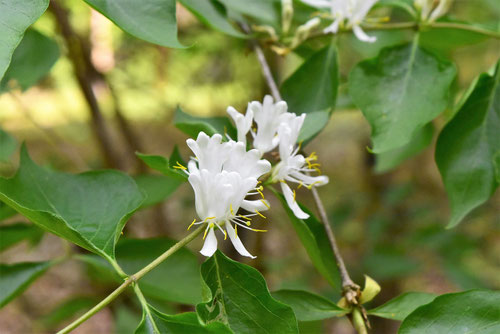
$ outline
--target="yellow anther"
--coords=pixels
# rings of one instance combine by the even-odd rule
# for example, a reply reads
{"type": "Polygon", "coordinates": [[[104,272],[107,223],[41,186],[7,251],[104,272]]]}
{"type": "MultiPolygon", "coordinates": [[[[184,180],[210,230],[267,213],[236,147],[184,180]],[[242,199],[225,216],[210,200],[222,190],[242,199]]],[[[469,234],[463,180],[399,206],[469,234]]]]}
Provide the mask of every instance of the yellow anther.
{"type": "Polygon", "coordinates": [[[211,228],[213,224],[210,224],[205,230],[203,238],[204,241],[205,239],[209,229],[211,228]]]}
{"type": "Polygon", "coordinates": [[[262,186],[258,188],[255,188],[255,189],[260,195],[264,200],[265,198],[263,193],[262,192],[263,188],[262,186]]]}
{"type": "Polygon", "coordinates": [[[177,161],[175,166],[172,167],[174,168],[184,170],[188,169],[177,161]]]}
{"type": "Polygon", "coordinates": [[[124,235],[124,233],[125,232],[121,231],[121,235],[124,235]]]}
{"type": "Polygon", "coordinates": [[[284,183],[286,183],[284,179],[280,179],[282,180],[279,180],[279,182],[284,183]]]}
{"type": "Polygon", "coordinates": [[[316,181],[311,184],[307,186],[306,186],[309,190],[312,189],[313,186],[317,184],[321,184],[321,183],[320,181],[316,181]]]}
{"type": "Polygon", "coordinates": [[[256,213],[263,218],[265,219],[267,218],[263,215],[257,210],[255,210],[255,214],[256,213]]]}
{"type": "Polygon", "coordinates": [[[230,206],[230,211],[233,216],[234,214],[233,208],[231,203],[230,206]]]}
{"type": "Polygon", "coordinates": [[[250,230],[257,232],[267,232],[267,230],[253,229],[253,228],[250,230]]]}
{"type": "Polygon", "coordinates": [[[299,186],[296,188],[299,189],[304,185],[302,181],[300,181],[299,186]]]}
{"type": "Polygon", "coordinates": [[[228,239],[227,238],[227,234],[225,230],[222,230],[224,234],[224,240],[228,239]]]}
{"type": "Polygon", "coordinates": [[[203,222],[207,222],[209,220],[217,218],[214,216],[213,217],[209,217],[205,218],[203,222]]]}
{"type": "Polygon", "coordinates": [[[251,218],[247,217],[248,216],[244,216],[240,214],[238,216],[249,221],[251,221],[251,218]]]}
{"type": "Polygon", "coordinates": [[[293,190],[293,200],[296,201],[296,192],[297,191],[293,190]]]}
{"type": "Polygon", "coordinates": [[[235,224],[235,233],[236,239],[238,237],[237,228],[237,226],[239,225],[235,224]]]}
{"type": "Polygon", "coordinates": [[[195,218],[192,223],[188,226],[187,230],[189,231],[190,228],[195,224],[196,220],[195,218]]]}
{"type": "Polygon", "coordinates": [[[259,200],[269,209],[270,209],[270,207],[268,203],[263,199],[259,200]]]}

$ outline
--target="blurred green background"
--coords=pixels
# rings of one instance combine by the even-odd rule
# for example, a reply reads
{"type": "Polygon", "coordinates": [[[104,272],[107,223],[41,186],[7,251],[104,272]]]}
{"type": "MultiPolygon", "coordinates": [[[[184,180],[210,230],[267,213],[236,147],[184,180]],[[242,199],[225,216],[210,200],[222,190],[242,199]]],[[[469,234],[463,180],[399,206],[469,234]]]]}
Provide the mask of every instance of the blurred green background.
{"type": "MultiPolygon", "coordinates": [[[[352,106],[343,84],[337,106],[326,129],[308,146],[318,153],[323,173],[330,177],[330,183],[318,190],[324,199],[342,252],[356,282],[363,282],[363,274],[369,275],[382,285],[382,293],[371,303],[375,306],[405,291],[420,291],[442,293],[482,287],[500,290],[500,193],[475,211],[459,226],[451,230],[445,229],[449,214],[448,203],[433,156],[433,144],[421,153],[388,173],[374,173],[375,157],[368,152],[370,128],[361,113],[352,106]]],[[[176,143],[187,160],[189,153],[184,144],[186,136],[172,125],[175,108],[180,105],[186,113],[199,116],[224,116],[227,105],[243,111],[249,101],[262,99],[267,90],[258,63],[247,42],[214,31],[203,25],[182,6],[178,6],[179,39],[190,48],[177,50],[156,46],[131,37],[82,2],[65,1],[72,27],[88,46],[93,66],[105,76],[105,80],[93,80],[92,85],[111,135],[112,147],[120,161],[119,167],[133,175],[147,170],[134,156],[119,120],[120,114],[126,119],[138,150],[144,153],[169,155],[176,143]]],[[[66,46],[51,12],[47,12],[35,23],[34,28],[57,41],[61,55],[48,76],[26,91],[14,89],[0,95],[0,123],[2,128],[14,136],[18,143],[25,142],[36,163],[62,171],[75,172],[107,167],[94,134],[87,104],[76,79],[66,46]]],[[[0,333],[47,333],[67,322],[66,315],[86,309],[113,289],[114,285],[96,280],[81,263],[71,261],[51,269],[18,298],[0,311],[0,333]],[[65,312],[51,313],[74,295],[82,298],[60,309],[65,312]]],[[[269,231],[265,234],[248,233],[244,235],[248,249],[259,258],[250,262],[237,257],[228,242],[224,244],[226,254],[258,268],[265,276],[271,290],[282,288],[298,288],[320,293],[337,300],[336,294],[315,270],[278,201],[271,199],[273,208],[264,224],[269,231]]],[[[500,56],[500,42],[469,33],[442,30],[423,33],[422,42],[428,49],[454,61],[458,69],[458,78],[454,86],[456,102],[479,73],[488,71],[500,56]]],[[[165,236],[180,239],[195,215],[192,189],[185,183],[165,202],[134,214],[125,230],[125,236],[139,238],[165,236]]],[[[132,296],[124,296],[78,328],[74,333],[133,333],[141,314],[132,296]]],[[[362,59],[375,56],[382,47],[410,40],[411,32],[386,31],[375,33],[379,41],[372,45],[361,43],[348,34],[339,35],[341,77],[344,83],[351,67],[362,59]]],[[[22,243],[0,254],[2,263],[51,259],[61,254],[67,245],[53,235],[47,234],[32,244],[22,243]]],[[[492,26],[499,24],[500,14],[496,0],[463,0],[454,2],[452,13],[456,18],[492,26]]],[[[309,42],[300,52],[283,57],[268,53],[276,77],[282,82],[302,62],[301,56],[320,46],[323,40],[309,42]]],[[[302,324],[302,333],[351,333],[350,325],[345,319],[302,324]]],[[[394,333],[398,323],[373,318],[373,333],[394,333]]],[[[0,163],[0,175],[11,176],[18,167],[17,152],[12,160],[0,163]]],[[[161,303],[161,308],[173,312],[190,310],[188,306],[161,303]]],[[[439,131],[452,113],[452,105],[434,124],[439,131]]],[[[305,190],[297,196],[312,208],[313,204],[305,190]]],[[[1,224],[23,221],[22,216],[13,216],[1,224]]],[[[197,253],[201,246],[201,239],[188,247],[197,253]]]]}

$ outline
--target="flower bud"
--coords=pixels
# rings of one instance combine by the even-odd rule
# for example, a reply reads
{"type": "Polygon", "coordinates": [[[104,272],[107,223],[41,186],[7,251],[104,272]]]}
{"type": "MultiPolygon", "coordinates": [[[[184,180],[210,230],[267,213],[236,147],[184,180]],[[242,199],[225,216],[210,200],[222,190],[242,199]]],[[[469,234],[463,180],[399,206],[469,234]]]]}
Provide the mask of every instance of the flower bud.
{"type": "Polygon", "coordinates": [[[293,7],[292,0],[283,0],[281,1],[282,11],[282,28],[283,34],[285,34],[289,31],[293,17],[293,13],[294,13],[293,7]]]}

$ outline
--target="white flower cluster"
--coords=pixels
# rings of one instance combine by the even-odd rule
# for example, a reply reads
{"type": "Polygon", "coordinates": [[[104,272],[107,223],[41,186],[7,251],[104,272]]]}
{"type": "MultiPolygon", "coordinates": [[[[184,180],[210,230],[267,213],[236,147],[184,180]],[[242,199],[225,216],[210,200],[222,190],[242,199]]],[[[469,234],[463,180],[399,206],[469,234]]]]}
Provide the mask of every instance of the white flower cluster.
{"type": "Polygon", "coordinates": [[[337,33],[340,27],[351,28],[358,39],[364,42],[372,43],[376,41],[376,37],[367,35],[360,26],[370,10],[379,0],[301,0],[305,3],[313,7],[320,9],[329,9],[334,20],[331,25],[324,29],[324,33],[337,33]]]}
{"type": "Polygon", "coordinates": [[[287,104],[283,101],[275,103],[271,96],[265,96],[263,103],[254,101],[249,103],[245,116],[230,106],[227,111],[236,124],[238,136],[237,141],[230,139],[226,142],[222,142],[222,135],[216,134],[210,137],[201,131],[196,140],[188,139],[187,144],[195,155],[190,161],[185,171],[195,194],[195,205],[200,221],[193,220],[192,225],[206,224],[203,247],[200,252],[206,256],[211,256],[217,249],[216,229],[221,231],[225,238],[229,237],[236,250],[243,256],[254,258],[243,245],[237,233],[238,227],[261,232],[266,232],[251,227],[252,217],[259,216],[264,217],[261,212],[269,209],[269,203],[265,200],[259,178],[270,173],[269,182],[279,182],[288,205],[297,217],[303,219],[308,218],[307,214],[301,210],[295,199],[295,193],[286,182],[294,182],[309,188],[328,183],[328,176],[309,176],[309,172],[317,171],[316,154],[306,157],[298,153],[297,140],[306,115],[297,116],[287,111],[287,104]],[[262,158],[264,154],[279,147],[280,160],[271,171],[271,162],[262,158]],[[249,131],[253,139],[253,149],[247,150],[247,135],[249,131]],[[256,129],[251,129],[255,120],[256,129]],[[247,196],[254,196],[249,200],[247,196]]]}

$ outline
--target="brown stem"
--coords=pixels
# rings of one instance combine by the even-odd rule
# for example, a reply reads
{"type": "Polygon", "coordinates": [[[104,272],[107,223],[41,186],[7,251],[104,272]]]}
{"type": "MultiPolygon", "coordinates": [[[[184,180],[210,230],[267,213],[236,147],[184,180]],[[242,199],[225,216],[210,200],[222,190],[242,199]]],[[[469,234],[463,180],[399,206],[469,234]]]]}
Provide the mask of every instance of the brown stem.
{"type": "Polygon", "coordinates": [[[75,33],[69,22],[67,9],[63,7],[55,0],[51,0],[48,9],[53,15],[64,39],[68,50],[68,56],[72,64],[78,84],[84,96],[90,111],[93,129],[97,138],[107,166],[117,168],[121,167],[121,162],[119,156],[113,148],[110,134],[99,106],[94,92],[92,88],[92,81],[95,74],[90,65],[88,54],[84,44],[80,37],[75,33]]]}
{"type": "MultiPolygon", "coordinates": [[[[358,304],[358,299],[360,292],[360,287],[354,283],[350,277],[339,249],[327,215],[324,207],[316,188],[312,187],[311,191],[318,210],[320,219],[323,225],[333,252],[335,257],[336,262],[341,278],[343,293],[349,304],[354,305],[358,304]]],[[[279,101],[282,100],[281,95],[279,91],[261,47],[254,39],[252,45],[261,66],[262,72],[275,100],[279,101]]],[[[248,26],[242,24],[242,29],[249,34],[248,26]]]]}

